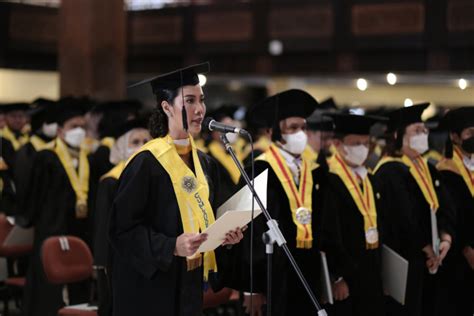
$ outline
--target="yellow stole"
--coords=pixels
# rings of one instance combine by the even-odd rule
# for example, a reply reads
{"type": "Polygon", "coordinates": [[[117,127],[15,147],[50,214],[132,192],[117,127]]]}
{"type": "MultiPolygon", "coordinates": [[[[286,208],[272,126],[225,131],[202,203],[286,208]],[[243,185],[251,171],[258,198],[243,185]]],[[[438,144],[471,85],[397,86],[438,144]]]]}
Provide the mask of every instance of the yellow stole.
{"type": "Polygon", "coordinates": [[[316,161],[318,157],[318,153],[316,153],[308,144],[302,154],[303,159],[305,159],[309,161],[316,161]]]}
{"type": "MultiPolygon", "coordinates": [[[[222,164],[229,173],[234,184],[238,183],[240,176],[240,172],[231,157],[224,148],[218,141],[213,141],[208,145],[209,152],[218,162],[222,164]]],[[[243,160],[240,152],[236,150],[236,156],[241,164],[243,160]]]]}
{"type": "Polygon", "coordinates": [[[373,172],[376,173],[385,163],[392,162],[397,162],[404,163],[402,159],[400,158],[393,157],[387,156],[383,156],[385,157],[382,157],[375,168],[373,172]]]}
{"type": "Polygon", "coordinates": [[[85,148],[81,147],[79,155],[79,164],[78,173],[74,167],[73,162],[66,145],[60,138],[56,138],[55,145],[52,149],[57,155],[61,163],[65,170],[76,196],[76,218],[86,218],[88,212],[87,207],[87,203],[89,187],[89,164],[87,158],[87,151],[85,148]]]}
{"type": "Polygon", "coordinates": [[[100,142],[100,144],[105,146],[109,148],[110,149],[112,148],[115,142],[115,139],[111,137],[104,137],[100,142]]]}
{"type": "Polygon", "coordinates": [[[126,163],[126,161],[121,161],[115,166],[100,178],[100,180],[103,180],[107,178],[119,179],[121,174],[123,171],[125,167],[126,163]]]}
{"type": "Polygon", "coordinates": [[[464,164],[461,150],[455,145],[452,159],[444,159],[440,161],[437,166],[437,170],[448,170],[453,172],[459,175],[461,175],[472,196],[474,197],[474,172],[468,170],[464,164]]]}
{"type": "Polygon", "coordinates": [[[439,203],[437,195],[435,189],[433,185],[432,178],[426,161],[420,156],[415,159],[416,163],[414,162],[408,157],[405,154],[402,158],[403,163],[410,168],[410,172],[413,177],[416,181],[419,187],[422,192],[425,199],[430,206],[431,210],[436,213],[436,212],[439,207],[439,203]]]}
{"type": "MultiPolygon", "coordinates": [[[[198,233],[203,231],[215,221],[214,214],[209,199],[209,187],[199,159],[196,146],[191,135],[189,137],[192,149],[192,157],[194,165],[195,173],[189,168],[178,154],[171,137],[168,134],[166,137],[153,139],[139,149],[139,151],[132,156],[129,161],[137,154],[144,151],[150,151],[160,164],[166,171],[170,177],[179,207],[184,233],[198,233]]],[[[209,271],[213,271],[217,272],[217,265],[214,251],[204,252],[204,266],[203,268],[204,278],[207,282],[209,271]]],[[[187,263],[188,271],[195,269],[202,265],[202,256],[199,252],[187,258],[187,263]]]]}
{"type": "Polygon", "coordinates": [[[29,140],[29,135],[25,134],[21,136],[17,139],[14,133],[6,126],[5,126],[2,131],[2,137],[10,141],[15,151],[17,151],[22,145],[26,144],[29,140]]]}
{"type": "Polygon", "coordinates": [[[329,161],[330,171],[331,172],[339,176],[348,190],[359,211],[363,217],[364,221],[364,229],[366,236],[366,249],[374,249],[378,248],[379,244],[377,225],[377,213],[373,189],[368,176],[361,180],[363,191],[360,187],[356,175],[351,171],[349,166],[345,163],[337,152],[329,161]]]}
{"type": "Polygon", "coordinates": [[[46,144],[46,142],[41,139],[41,138],[36,135],[32,135],[30,138],[30,143],[31,143],[33,147],[37,152],[44,148],[46,144]]]}
{"type": "Polygon", "coordinates": [[[312,170],[316,169],[316,164],[302,157],[302,167],[300,175],[299,187],[297,188],[291,172],[288,167],[284,159],[279,152],[280,149],[273,144],[271,144],[268,150],[256,159],[268,162],[278,178],[288,198],[292,215],[293,221],[297,228],[296,247],[304,249],[311,249],[313,240],[312,225],[312,191],[313,185],[312,170]]]}

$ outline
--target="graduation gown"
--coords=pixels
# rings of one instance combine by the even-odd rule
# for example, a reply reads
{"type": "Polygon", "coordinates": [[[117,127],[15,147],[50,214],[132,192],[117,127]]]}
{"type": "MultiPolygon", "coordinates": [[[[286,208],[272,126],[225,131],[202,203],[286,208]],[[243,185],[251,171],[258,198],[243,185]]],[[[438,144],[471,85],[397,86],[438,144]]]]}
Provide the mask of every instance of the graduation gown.
{"type": "Polygon", "coordinates": [[[443,297],[450,302],[448,309],[443,311],[452,315],[463,316],[470,316],[474,314],[474,272],[470,267],[466,259],[462,253],[463,249],[467,246],[474,248],[474,199],[462,176],[458,173],[450,170],[441,170],[440,172],[444,183],[451,196],[451,200],[456,209],[456,215],[457,219],[455,228],[457,237],[454,241],[448,255],[443,262],[443,268],[440,272],[443,292],[443,297]]]}
{"type": "MultiPolygon", "coordinates": [[[[312,171],[313,182],[312,193],[312,218],[313,244],[311,249],[301,249],[296,247],[297,228],[293,221],[289,201],[282,185],[269,163],[261,160],[255,160],[255,177],[268,168],[267,205],[267,209],[272,217],[276,220],[287,242],[288,247],[295,259],[314,293],[319,301],[320,260],[319,251],[319,226],[321,219],[322,201],[326,176],[324,169],[318,168],[312,171]]],[[[316,310],[284,252],[278,245],[274,245],[274,252],[272,260],[272,315],[290,315],[296,313],[303,315],[310,315],[315,314],[316,310]]],[[[267,259],[265,251],[265,245],[262,240],[262,236],[268,229],[263,213],[254,220],[253,259],[253,292],[267,294],[267,259]]],[[[234,262],[236,267],[233,271],[234,279],[229,287],[250,293],[250,225],[243,239],[237,246],[240,258],[234,262]]]]}
{"type": "Polygon", "coordinates": [[[8,215],[13,215],[16,205],[16,195],[14,183],[7,166],[4,162],[0,156],[0,212],[4,213],[8,215]]]}
{"type": "Polygon", "coordinates": [[[93,252],[95,265],[98,267],[98,299],[99,315],[111,315],[112,311],[111,290],[110,292],[111,285],[110,278],[111,268],[110,270],[111,252],[108,237],[108,232],[110,211],[118,186],[118,179],[113,177],[105,177],[100,182],[98,188],[94,217],[93,252]]]}
{"type": "Polygon", "coordinates": [[[321,234],[322,242],[322,250],[326,252],[330,274],[336,280],[341,276],[349,286],[349,298],[343,301],[335,301],[335,305],[329,309],[336,315],[380,316],[384,314],[384,300],[381,277],[381,241],[383,229],[383,203],[381,199],[382,195],[371,175],[367,175],[372,183],[377,213],[377,228],[379,235],[379,247],[374,249],[366,249],[366,240],[364,226],[364,219],[345,184],[337,174],[329,173],[327,189],[325,191],[322,230],[321,234]]]}
{"type": "MultiPolygon", "coordinates": [[[[391,309],[397,309],[396,314],[418,316],[430,311],[423,311],[423,300],[432,302],[430,306],[434,306],[435,294],[430,292],[434,289],[433,280],[437,277],[429,275],[426,266],[426,256],[422,250],[426,245],[431,244],[431,230],[430,207],[416,181],[411,174],[408,166],[398,161],[392,161],[382,164],[376,171],[376,178],[384,187],[386,202],[384,242],[391,248],[409,261],[409,267],[405,306],[392,306],[391,309]]],[[[455,213],[451,205],[449,205],[447,193],[440,179],[440,175],[432,165],[428,164],[429,169],[440,206],[436,213],[439,233],[443,231],[449,234],[454,238],[455,213]]]]}
{"type": "MultiPolygon", "coordinates": [[[[173,255],[177,237],[183,233],[180,211],[169,175],[149,150],[137,154],[127,166],[119,179],[118,188],[111,210],[109,237],[113,248],[112,270],[113,312],[114,316],[131,315],[189,316],[201,314],[203,291],[203,274],[202,267],[187,272],[186,259],[173,255]]],[[[215,161],[210,157],[198,151],[200,162],[209,184],[209,200],[215,212],[220,202],[220,190],[218,169],[215,161]]],[[[216,250],[219,278],[213,273],[208,276],[215,291],[222,287],[221,278],[225,276],[226,265],[224,261],[226,250],[220,246],[216,250]]]]}
{"type": "MultiPolygon", "coordinates": [[[[24,293],[24,315],[52,316],[57,314],[58,309],[64,305],[62,298],[62,286],[50,284],[45,277],[41,257],[41,247],[44,240],[51,236],[66,235],[73,235],[87,241],[86,219],[77,219],[75,215],[76,196],[65,170],[56,153],[50,150],[42,150],[36,155],[31,174],[31,182],[27,196],[26,221],[35,227],[35,234],[32,254],[30,261],[24,293]]],[[[87,302],[88,296],[87,287],[83,283],[69,286],[70,304],[87,302]]]]}
{"type": "Polygon", "coordinates": [[[10,175],[12,175],[14,169],[15,163],[15,150],[11,142],[7,139],[3,137],[0,137],[0,144],[1,152],[0,154],[8,167],[10,175]]]}

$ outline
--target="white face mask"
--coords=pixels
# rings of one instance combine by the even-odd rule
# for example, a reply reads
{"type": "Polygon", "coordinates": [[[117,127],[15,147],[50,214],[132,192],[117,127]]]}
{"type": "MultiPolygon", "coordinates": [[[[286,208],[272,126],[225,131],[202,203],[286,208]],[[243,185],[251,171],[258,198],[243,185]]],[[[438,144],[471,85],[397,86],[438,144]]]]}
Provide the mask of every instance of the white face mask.
{"type": "Polygon", "coordinates": [[[230,144],[234,144],[238,139],[238,134],[236,133],[226,133],[226,136],[230,144]]]}
{"type": "Polygon", "coordinates": [[[362,166],[366,159],[367,159],[369,151],[368,147],[364,146],[365,145],[349,146],[343,145],[344,151],[346,152],[345,159],[349,162],[357,166],[362,166]]]}
{"type": "Polygon", "coordinates": [[[417,134],[417,135],[409,137],[409,147],[421,154],[425,153],[429,148],[428,141],[428,134],[426,133],[417,134]]]}
{"type": "Polygon", "coordinates": [[[282,143],[282,148],[287,151],[291,153],[296,155],[300,155],[304,150],[307,144],[307,136],[305,132],[304,131],[300,131],[292,134],[282,134],[282,138],[287,143],[283,144],[282,143]]]}
{"type": "Polygon", "coordinates": [[[178,145],[179,146],[189,146],[190,144],[189,138],[184,138],[186,139],[181,139],[173,140],[174,144],[178,145]]]}
{"type": "Polygon", "coordinates": [[[463,157],[463,161],[466,167],[469,171],[474,171],[474,154],[471,154],[470,157],[466,156],[463,157]]]}
{"type": "Polygon", "coordinates": [[[78,127],[71,130],[66,131],[65,134],[65,142],[72,147],[78,148],[80,146],[86,135],[86,131],[82,128],[78,127]]]}
{"type": "Polygon", "coordinates": [[[49,124],[43,123],[42,130],[43,134],[48,137],[51,138],[52,138],[56,137],[57,133],[58,124],[57,123],[53,123],[49,124]]]}

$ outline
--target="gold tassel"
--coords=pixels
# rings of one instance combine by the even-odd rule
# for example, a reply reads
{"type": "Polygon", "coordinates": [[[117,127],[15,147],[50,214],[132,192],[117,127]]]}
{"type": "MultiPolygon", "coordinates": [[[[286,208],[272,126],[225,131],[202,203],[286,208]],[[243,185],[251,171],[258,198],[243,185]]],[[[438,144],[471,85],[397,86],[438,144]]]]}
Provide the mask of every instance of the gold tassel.
{"type": "Polygon", "coordinates": [[[379,243],[378,241],[372,244],[366,243],[366,249],[370,250],[377,249],[379,247],[379,243]]]}

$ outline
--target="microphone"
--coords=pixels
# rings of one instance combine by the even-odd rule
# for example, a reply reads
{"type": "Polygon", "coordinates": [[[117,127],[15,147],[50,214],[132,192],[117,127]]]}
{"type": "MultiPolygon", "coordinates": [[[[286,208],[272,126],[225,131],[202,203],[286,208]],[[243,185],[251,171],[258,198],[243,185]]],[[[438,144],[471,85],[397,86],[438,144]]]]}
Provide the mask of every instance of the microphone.
{"type": "Polygon", "coordinates": [[[236,133],[242,135],[248,135],[248,133],[246,130],[233,126],[228,125],[218,122],[212,118],[208,117],[203,120],[202,127],[206,130],[211,131],[215,131],[223,133],[236,133]]]}

